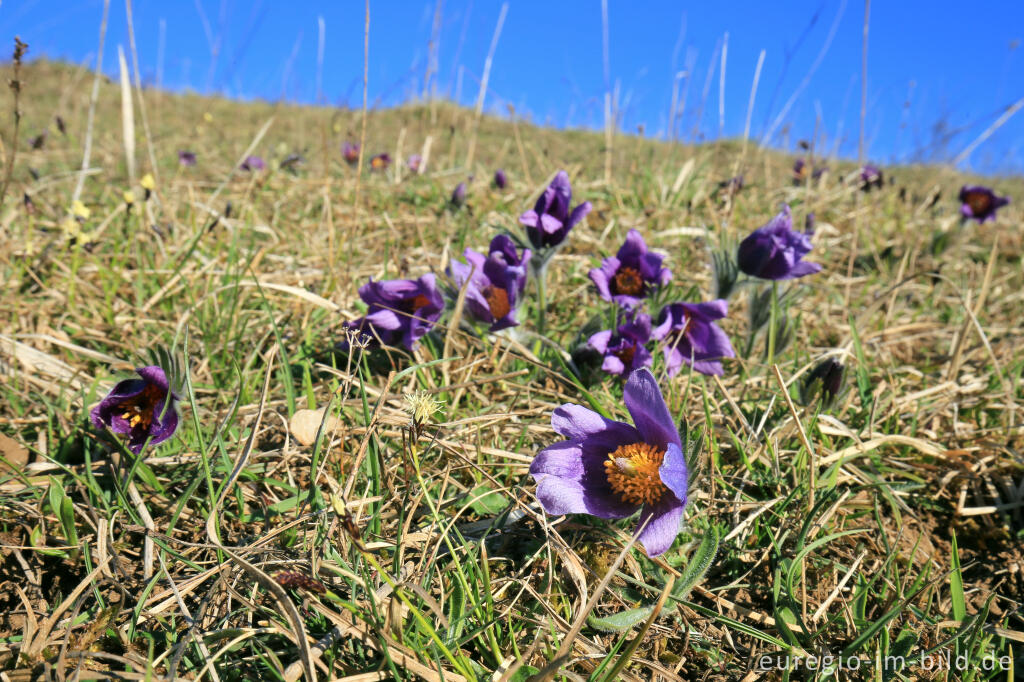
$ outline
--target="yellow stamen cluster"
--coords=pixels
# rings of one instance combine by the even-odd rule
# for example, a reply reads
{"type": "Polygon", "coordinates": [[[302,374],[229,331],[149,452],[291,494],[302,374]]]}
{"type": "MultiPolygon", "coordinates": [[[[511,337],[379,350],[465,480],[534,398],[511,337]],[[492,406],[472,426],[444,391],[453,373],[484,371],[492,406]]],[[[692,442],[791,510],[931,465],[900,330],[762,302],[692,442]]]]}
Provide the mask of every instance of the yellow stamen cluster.
{"type": "Polygon", "coordinates": [[[134,428],[141,424],[144,429],[149,429],[152,423],[156,411],[167,397],[155,384],[149,384],[137,395],[127,399],[120,404],[119,408],[123,411],[120,416],[128,422],[130,427],[134,428]]]}
{"type": "Polygon", "coordinates": [[[613,491],[625,502],[635,504],[653,504],[659,501],[667,489],[660,477],[659,470],[666,451],[647,443],[639,442],[621,446],[609,454],[608,460],[604,463],[607,479],[613,491]]]}

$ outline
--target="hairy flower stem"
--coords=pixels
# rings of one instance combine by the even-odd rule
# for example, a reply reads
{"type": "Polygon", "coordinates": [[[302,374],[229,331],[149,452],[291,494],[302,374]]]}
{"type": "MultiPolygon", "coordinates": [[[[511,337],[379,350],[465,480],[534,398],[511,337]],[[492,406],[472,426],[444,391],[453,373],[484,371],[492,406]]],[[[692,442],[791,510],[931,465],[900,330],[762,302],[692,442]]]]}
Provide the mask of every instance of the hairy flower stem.
{"type": "Polygon", "coordinates": [[[772,288],[770,300],[770,313],[768,335],[768,347],[767,362],[770,367],[773,364],[775,355],[776,337],[776,331],[778,312],[778,285],[776,281],[772,281],[772,288]]]}
{"type": "Polygon", "coordinates": [[[546,293],[547,261],[542,258],[541,264],[535,271],[535,276],[537,284],[538,299],[537,312],[537,331],[539,335],[544,336],[546,328],[546,293]]]}

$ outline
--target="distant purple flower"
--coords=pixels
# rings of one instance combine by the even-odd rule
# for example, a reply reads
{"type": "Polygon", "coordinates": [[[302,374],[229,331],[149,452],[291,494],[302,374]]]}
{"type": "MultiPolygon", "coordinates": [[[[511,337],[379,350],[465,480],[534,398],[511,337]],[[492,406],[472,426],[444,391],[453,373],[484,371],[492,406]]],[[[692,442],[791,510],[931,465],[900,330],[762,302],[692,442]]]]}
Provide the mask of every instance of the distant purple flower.
{"type": "Polygon", "coordinates": [[[883,185],[883,175],[881,169],[871,164],[867,164],[861,169],[860,176],[861,186],[862,190],[867,191],[873,188],[880,189],[883,185]]]}
{"type": "Polygon", "coordinates": [[[45,144],[48,135],[48,131],[44,131],[36,136],[30,139],[29,143],[30,147],[34,150],[39,150],[43,148],[45,144]]]}
{"type": "Polygon", "coordinates": [[[816,226],[816,214],[813,212],[808,212],[805,217],[805,234],[813,234],[814,230],[816,226]]]}
{"type": "Polygon", "coordinates": [[[465,204],[467,196],[467,188],[465,182],[461,182],[454,188],[449,202],[455,207],[460,207],[465,204]]]}
{"type": "Polygon", "coordinates": [[[418,173],[422,162],[422,156],[419,154],[412,154],[407,161],[407,165],[408,169],[414,173],[418,173]]]}
{"type": "Polygon", "coordinates": [[[360,155],[360,144],[346,141],[341,144],[341,152],[344,159],[349,165],[357,165],[360,155]]]}
{"type": "Polygon", "coordinates": [[[521,258],[516,252],[515,246],[507,235],[499,235],[492,240],[488,257],[467,247],[464,252],[465,264],[453,259],[449,270],[455,284],[461,288],[467,280],[465,306],[472,317],[489,324],[491,332],[518,325],[516,314],[526,284],[526,266],[532,254],[529,249],[525,249],[521,258]]]}
{"type": "Polygon", "coordinates": [[[653,330],[652,337],[661,341],[669,376],[677,374],[684,363],[692,366],[695,371],[708,375],[722,375],[723,371],[720,359],[736,357],[728,337],[713,321],[726,317],[728,310],[727,300],[719,299],[711,301],[693,304],[682,302],[672,303],[662,309],[657,326],[653,330]]]}
{"type": "Polygon", "coordinates": [[[371,170],[385,170],[391,165],[391,158],[389,154],[385,152],[377,155],[371,158],[370,164],[371,170]]]}
{"type": "Polygon", "coordinates": [[[822,265],[801,260],[811,249],[810,233],[797,232],[793,228],[791,211],[788,205],[765,225],[754,231],[741,242],[738,249],[737,262],[740,270],[751,276],[771,280],[780,280],[796,278],[815,273],[821,270],[822,265]]]}
{"type": "Polygon", "coordinates": [[[392,345],[401,342],[408,350],[414,350],[420,338],[431,330],[443,311],[444,301],[433,274],[428,273],[415,280],[394,280],[370,281],[359,288],[359,296],[368,306],[367,315],[346,323],[347,328],[365,331],[385,344],[392,345]]]}
{"type": "Polygon", "coordinates": [[[794,161],[792,172],[794,183],[799,184],[805,180],[810,169],[803,158],[799,158],[794,161]]]}
{"type": "Polygon", "coordinates": [[[587,344],[603,355],[602,369],[606,372],[617,375],[628,374],[632,371],[652,365],[652,356],[645,346],[651,340],[652,322],[650,316],[640,313],[631,320],[621,325],[615,330],[603,330],[591,336],[587,344]]]}
{"type": "Polygon", "coordinates": [[[170,438],[177,428],[179,422],[178,405],[180,397],[171,390],[166,373],[158,366],[149,366],[136,369],[136,373],[142,378],[122,380],[113,389],[90,413],[91,423],[98,429],[108,428],[115,433],[128,436],[128,448],[136,454],[140,453],[147,441],[153,446],[170,438]]]}
{"type": "Polygon", "coordinates": [[[537,482],[537,499],[548,514],[557,515],[581,513],[607,519],[627,518],[639,510],[638,539],[650,557],[662,554],[669,549],[678,533],[687,498],[688,478],[686,462],[678,430],[667,408],[657,383],[648,369],[640,369],[630,375],[624,388],[624,401],[635,425],[610,420],[580,405],[565,404],[554,410],[551,421],[553,429],[567,439],[543,449],[532,462],[529,472],[537,482]]]}
{"type": "Polygon", "coordinates": [[[497,188],[502,189],[506,188],[507,184],[507,178],[506,174],[503,169],[499,169],[495,171],[494,178],[494,184],[497,188]]]}
{"type": "Polygon", "coordinates": [[[574,226],[589,213],[592,207],[589,201],[582,203],[570,211],[572,191],[568,174],[563,170],[558,172],[548,187],[538,199],[534,209],[524,212],[518,220],[526,227],[528,236],[532,245],[538,249],[549,249],[560,245],[574,226]]]}
{"type": "Polygon", "coordinates": [[[997,210],[1010,203],[1010,199],[1006,197],[1000,197],[995,194],[992,189],[982,186],[965,186],[960,190],[959,197],[961,204],[961,214],[966,218],[975,220],[980,223],[995,219],[997,210]]]}
{"type": "Polygon", "coordinates": [[[817,180],[828,171],[828,165],[822,165],[814,168],[812,175],[812,180],[817,180]]]}
{"type": "Polygon", "coordinates": [[[726,191],[732,194],[739,192],[744,187],[744,177],[743,173],[718,183],[718,189],[726,191]]]}
{"type": "Polygon", "coordinates": [[[666,284],[671,280],[672,272],[662,266],[663,256],[648,251],[646,244],[638,231],[631,229],[616,256],[604,259],[601,267],[592,269],[589,274],[603,300],[613,301],[626,308],[631,308],[636,306],[655,289],[666,284]]]}
{"type": "Polygon", "coordinates": [[[241,163],[240,168],[241,170],[250,171],[250,172],[264,170],[266,166],[264,160],[259,156],[247,156],[245,160],[241,163]]]}
{"type": "Polygon", "coordinates": [[[179,150],[178,153],[179,164],[182,166],[189,167],[195,166],[197,162],[196,154],[187,150],[179,150]]]}

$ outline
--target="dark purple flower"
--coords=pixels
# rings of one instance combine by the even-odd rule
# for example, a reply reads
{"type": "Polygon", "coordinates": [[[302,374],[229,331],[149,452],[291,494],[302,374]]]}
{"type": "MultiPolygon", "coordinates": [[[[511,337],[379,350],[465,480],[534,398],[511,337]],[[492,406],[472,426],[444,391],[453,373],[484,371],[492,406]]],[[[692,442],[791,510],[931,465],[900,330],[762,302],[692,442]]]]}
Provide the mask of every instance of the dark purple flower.
{"type": "Polygon", "coordinates": [[[803,158],[799,158],[794,161],[792,172],[794,183],[799,184],[805,180],[810,169],[803,158]]]}
{"type": "Polygon", "coordinates": [[[733,194],[738,192],[744,187],[744,177],[743,173],[718,183],[718,189],[733,194]]]}
{"type": "Polygon", "coordinates": [[[179,164],[183,166],[190,167],[195,166],[197,162],[196,154],[187,150],[179,150],[178,153],[179,164]]]}
{"type": "Polygon", "coordinates": [[[821,270],[822,265],[801,260],[811,249],[810,233],[803,233],[793,230],[791,210],[787,205],[765,225],[759,228],[746,237],[739,245],[737,259],[739,269],[750,276],[772,280],[780,280],[796,278],[815,273],[821,270]]]}
{"type": "Polygon", "coordinates": [[[866,164],[861,170],[860,175],[861,187],[863,191],[868,191],[874,188],[880,189],[883,185],[883,175],[881,169],[871,164],[866,164]]]}
{"type": "Polygon", "coordinates": [[[488,257],[467,247],[464,252],[465,263],[454,261],[450,264],[449,271],[456,285],[461,288],[467,280],[465,306],[472,317],[489,324],[491,332],[518,325],[516,313],[525,288],[527,271],[526,267],[532,255],[529,249],[524,249],[521,257],[517,254],[514,242],[506,235],[498,235],[492,240],[488,257]]]}
{"type": "Polygon", "coordinates": [[[341,144],[341,153],[344,159],[349,165],[357,165],[360,155],[360,144],[346,141],[341,144]]]}
{"type": "Polygon", "coordinates": [[[631,229],[616,256],[604,259],[601,267],[592,269],[589,274],[603,300],[613,301],[626,308],[631,308],[637,305],[655,289],[666,284],[671,280],[672,272],[662,266],[663,256],[648,251],[646,244],[638,231],[631,229]]]}
{"type": "Polygon", "coordinates": [[[1006,197],[999,197],[989,188],[981,186],[965,186],[960,190],[959,197],[961,204],[961,214],[966,218],[971,218],[980,223],[995,219],[997,209],[1010,203],[1010,199],[1006,197]]]}
{"type": "Polygon", "coordinates": [[[359,296],[368,306],[367,315],[344,324],[347,328],[365,331],[385,344],[394,345],[400,341],[408,350],[414,350],[420,338],[430,331],[439,318],[444,307],[444,301],[433,274],[428,273],[415,280],[394,280],[370,281],[359,288],[359,296]]]}
{"type": "Polygon", "coordinates": [[[524,212],[518,220],[526,227],[528,236],[532,245],[538,249],[546,249],[555,247],[562,243],[571,229],[584,217],[589,213],[592,207],[589,201],[582,203],[570,211],[572,192],[568,174],[563,170],[558,172],[548,187],[538,199],[534,209],[524,212]]]}
{"type": "Polygon", "coordinates": [[[247,156],[240,166],[240,170],[251,171],[249,172],[263,170],[266,168],[264,160],[258,156],[250,155],[252,156],[247,156]]]}
{"type": "Polygon", "coordinates": [[[828,358],[815,367],[803,381],[802,392],[805,404],[809,404],[814,397],[820,394],[822,404],[826,407],[830,406],[842,392],[845,369],[842,363],[833,358],[828,358]]]}
{"type": "Polygon", "coordinates": [[[389,154],[385,152],[377,155],[371,158],[370,164],[371,170],[385,170],[391,165],[391,158],[389,154]]]}
{"type": "Polygon", "coordinates": [[[533,460],[529,471],[537,482],[537,499],[548,514],[584,513],[607,519],[626,518],[639,510],[638,537],[649,557],[657,556],[668,550],[678,533],[687,498],[688,478],[686,461],[678,431],[653,375],[645,368],[630,374],[624,389],[624,401],[635,425],[610,420],[580,405],[565,404],[555,410],[551,420],[553,429],[567,439],[545,448],[533,460]]]}
{"type": "Polygon", "coordinates": [[[506,188],[507,184],[507,178],[506,174],[503,169],[499,169],[495,171],[494,178],[494,184],[497,188],[502,189],[506,188]]]}
{"type": "Polygon", "coordinates": [[[465,182],[460,182],[454,189],[450,198],[450,203],[455,207],[460,207],[465,204],[467,196],[467,188],[465,182]]]}
{"type": "Polygon", "coordinates": [[[812,179],[817,180],[828,171],[828,167],[829,166],[825,165],[815,167],[812,173],[812,179]]]}
{"type": "Polygon", "coordinates": [[[407,164],[408,169],[414,173],[418,173],[422,162],[422,156],[419,154],[413,154],[408,157],[407,164]]]}
{"type": "Polygon", "coordinates": [[[618,326],[617,330],[605,330],[598,332],[590,337],[588,344],[604,356],[602,368],[605,372],[617,375],[628,374],[632,371],[652,365],[652,356],[645,346],[651,338],[652,324],[650,316],[640,313],[632,320],[618,326]]]}
{"type": "Polygon", "coordinates": [[[139,379],[129,379],[119,382],[107,396],[90,411],[91,423],[98,429],[108,428],[115,433],[128,436],[128,449],[139,455],[147,441],[154,445],[169,439],[177,428],[179,422],[178,405],[180,397],[171,390],[165,371],[158,366],[149,366],[136,369],[139,379]]]}
{"type": "Polygon", "coordinates": [[[722,375],[723,371],[720,359],[736,357],[728,337],[713,321],[726,317],[728,310],[727,300],[718,299],[712,301],[693,304],[684,302],[672,303],[662,309],[657,326],[653,330],[652,337],[662,342],[667,369],[670,376],[677,374],[684,363],[692,366],[695,371],[708,375],[722,375]]]}
{"type": "Polygon", "coordinates": [[[43,148],[45,144],[47,137],[47,131],[44,131],[35,137],[31,138],[29,142],[30,147],[34,150],[39,150],[43,148]]]}

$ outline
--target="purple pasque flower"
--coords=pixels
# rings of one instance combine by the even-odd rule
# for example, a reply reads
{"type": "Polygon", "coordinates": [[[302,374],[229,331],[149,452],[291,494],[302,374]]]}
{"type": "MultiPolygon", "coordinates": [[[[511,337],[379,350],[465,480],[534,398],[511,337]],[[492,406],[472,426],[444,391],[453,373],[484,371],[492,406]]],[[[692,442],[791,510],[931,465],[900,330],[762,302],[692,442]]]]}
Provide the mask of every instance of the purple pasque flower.
{"type": "Polygon", "coordinates": [[[191,167],[195,166],[197,162],[197,158],[194,152],[187,150],[179,150],[178,153],[179,165],[187,167],[191,167]]]}
{"type": "Polygon", "coordinates": [[[731,194],[734,194],[740,191],[744,186],[745,179],[743,174],[739,174],[726,180],[720,181],[717,186],[717,189],[721,191],[724,190],[731,194]]]}
{"type": "Polygon", "coordinates": [[[873,188],[881,189],[883,185],[883,174],[881,169],[872,164],[866,164],[861,170],[859,175],[861,183],[861,189],[865,191],[869,191],[873,188]]]}
{"type": "Polygon", "coordinates": [[[668,373],[671,377],[678,373],[684,363],[692,366],[695,371],[708,375],[719,375],[724,374],[720,359],[736,357],[727,334],[714,322],[727,316],[728,305],[725,299],[717,299],[709,302],[694,303],[678,302],[667,305],[660,313],[657,326],[653,329],[652,337],[661,341],[668,373]]]}
{"type": "Polygon", "coordinates": [[[788,205],[784,205],[782,211],[771,219],[768,223],[752,232],[740,243],[737,254],[737,263],[741,271],[751,276],[771,280],[780,280],[796,278],[815,273],[823,267],[819,264],[800,260],[812,249],[810,232],[798,232],[793,229],[792,215],[788,205]]]}
{"type": "Polygon", "coordinates": [[[616,330],[604,330],[596,333],[589,338],[588,345],[603,355],[602,369],[608,373],[618,375],[628,374],[643,367],[649,367],[652,363],[652,356],[645,346],[651,340],[652,324],[650,316],[640,313],[630,320],[618,326],[616,330]]]}
{"type": "Polygon", "coordinates": [[[418,173],[422,162],[422,156],[419,154],[413,154],[408,157],[407,164],[408,169],[414,173],[418,173]]]}
{"type": "Polygon", "coordinates": [[[397,279],[393,280],[370,281],[359,288],[359,296],[368,306],[367,315],[344,324],[348,328],[366,332],[386,345],[394,345],[400,341],[408,350],[414,350],[418,344],[419,339],[431,330],[443,311],[444,302],[434,274],[428,273],[415,280],[397,279]]]}
{"type": "Polygon", "coordinates": [[[266,165],[261,156],[249,155],[240,165],[240,170],[251,171],[249,172],[264,170],[266,165]]]}
{"type": "Polygon", "coordinates": [[[600,268],[593,268],[588,275],[597,288],[602,299],[615,302],[621,306],[631,308],[636,306],[655,289],[668,283],[672,277],[671,271],[662,266],[663,256],[649,251],[640,233],[635,229],[631,229],[616,256],[604,259],[600,268]]]}
{"type": "Polygon", "coordinates": [[[119,382],[107,396],[90,411],[91,423],[98,429],[108,428],[115,433],[128,436],[128,449],[139,455],[147,441],[154,445],[169,439],[178,427],[179,421],[178,405],[180,398],[171,388],[165,371],[161,367],[153,365],[135,369],[140,378],[127,379],[119,382]]]}
{"type": "Polygon", "coordinates": [[[370,163],[371,170],[385,170],[391,165],[391,156],[385,152],[371,158],[370,163]]]}
{"type": "Polygon", "coordinates": [[[507,184],[507,175],[503,169],[499,169],[495,171],[494,178],[494,184],[497,188],[502,189],[506,188],[507,184]]]}
{"type": "Polygon", "coordinates": [[[449,271],[455,283],[460,289],[466,284],[465,307],[472,317],[490,325],[489,331],[493,332],[517,325],[516,312],[526,285],[526,267],[532,255],[529,249],[524,249],[521,257],[517,254],[514,242],[506,235],[498,235],[492,240],[488,257],[467,247],[463,253],[466,263],[453,260],[449,267],[449,271]]]}
{"type": "Polygon", "coordinates": [[[965,218],[974,219],[979,223],[983,223],[989,220],[994,220],[998,209],[1010,203],[1010,198],[997,196],[992,189],[982,186],[971,186],[965,185],[960,189],[959,198],[961,205],[961,213],[965,218]]]}
{"type": "Polygon", "coordinates": [[[454,189],[450,198],[450,203],[455,207],[460,207],[465,204],[467,196],[467,187],[465,182],[460,182],[454,189]]]}
{"type": "Polygon", "coordinates": [[[554,410],[551,421],[554,430],[568,439],[544,448],[531,463],[530,473],[537,482],[537,499],[548,514],[584,513],[607,519],[626,518],[639,510],[638,537],[649,557],[657,556],[668,550],[678,533],[687,498],[688,478],[686,461],[678,431],[653,375],[646,368],[631,372],[624,389],[624,401],[635,425],[608,419],[580,405],[566,404],[554,410]]]}
{"type": "Polygon", "coordinates": [[[803,158],[799,158],[794,161],[792,170],[793,180],[793,184],[802,184],[810,171],[810,168],[803,158]]]}
{"type": "Polygon", "coordinates": [[[572,191],[568,174],[561,169],[536,202],[534,209],[523,212],[518,221],[526,227],[529,240],[536,249],[548,249],[556,247],[562,243],[572,228],[591,211],[592,207],[589,201],[584,202],[570,211],[572,191]]]}
{"type": "Polygon", "coordinates": [[[358,143],[354,143],[349,141],[344,141],[341,146],[341,153],[344,159],[348,164],[353,165],[357,164],[360,156],[361,147],[358,143]]]}

